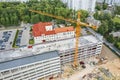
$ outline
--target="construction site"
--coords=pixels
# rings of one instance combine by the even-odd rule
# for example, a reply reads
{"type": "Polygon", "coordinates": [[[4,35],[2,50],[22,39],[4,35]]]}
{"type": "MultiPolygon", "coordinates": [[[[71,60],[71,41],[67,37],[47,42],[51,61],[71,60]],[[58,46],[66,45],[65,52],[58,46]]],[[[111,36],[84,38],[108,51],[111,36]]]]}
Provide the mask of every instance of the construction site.
{"type": "MultiPolygon", "coordinates": [[[[87,27],[91,29],[96,30],[97,28],[96,29],[97,26],[92,25],[88,23],[84,23],[80,21],[80,14],[78,11],[77,20],[66,19],[60,16],[56,16],[38,11],[33,10],[29,10],[32,12],[51,17],[67,21],[73,23],[77,24],[76,25],[75,29],[71,26],[64,27],[64,26],[55,27],[51,22],[41,22],[33,25],[32,30],[32,36],[34,40],[35,43],[32,45],[23,46],[19,48],[5,51],[1,51],[0,55],[0,63],[1,61],[0,68],[0,80],[120,80],[120,59],[108,48],[104,45],[102,40],[102,36],[95,34],[90,33],[88,29],[86,27],[84,32],[82,28],[81,30],[81,26],[87,27]],[[89,33],[89,36],[88,34],[84,33],[89,33]]],[[[23,32],[26,28],[22,31],[23,32]]]]}
{"type": "MultiPolygon", "coordinates": [[[[71,65],[70,63],[63,66],[63,71],[64,71],[62,75],[61,74],[62,80],[119,80],[120,78],[120,58],[114,54],[111,50],[104,45],[103,46],[102,51],[100,55],[98,56],[94,56],[86,59],[81,62],[80,63],[78,67],[78,69],[74,70],[74,69],[71,65]]],[[[61,80],[61,78],[54,78],[56,79],[51,79],[54,80],[61,80]]]]}
{"type": "MultiPolygon", "coordinates": [[[[60,79],[59,78],[57,79],[58,78],[53,79],[53,77],[49,78],[51,80],[61,80],[61,79],[64,80],[119,80],[120,78],[120,61],[119,57],[116,56],[114,52],[113,52],[103,44],[102,47],[101,52],[97,52],[101,54],[93,55],[89,56],[82,59],[81,56],[79,60],[79,53],[84,53],[79,51],[79,43],[83,42],[82,41],[81,39],[79,42],[80,33],[81,35],[81,30],[80,26],[83,25],[83,26],[92,27],[95,31],[97,26],[92,25],[84,23],[83,24],[80,20],[80,14],[78,11],[78,18],[76,24],[77,24],[76,29],[75,35],[76,39],[75,46],[75,50],[74,59],[72,61],[68,61],[68,63],[65,63],[65,60],[63,60],[62,67],[62,72],[61,72],[62,74],[56,77],[60,77],[60,79]]],[[[30,11],[44,15],[45,15],[59,19],[66,20],[64,21],[69,21],[74,23],[76,22],[69,19],[63,19],[65,18],[55,16],[48,14],[43,13],[39,11],[30,10],[30,11]]],[[[71,52],[66,52],[69,53],[71,52]]],[[[93,51],[93,48],[92,49],[93,51]]]]}

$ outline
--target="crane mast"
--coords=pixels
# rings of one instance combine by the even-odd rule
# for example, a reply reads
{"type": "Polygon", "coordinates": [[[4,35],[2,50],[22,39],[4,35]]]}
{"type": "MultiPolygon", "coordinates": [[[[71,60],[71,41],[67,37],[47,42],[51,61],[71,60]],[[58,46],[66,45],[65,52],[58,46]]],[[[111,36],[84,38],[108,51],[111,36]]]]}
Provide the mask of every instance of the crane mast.
{"type": "Polygon", "coordinates": [[[77,24],[75,34],[76,41],[75,44],[75,51],[74,58],[74,62],[73,66],[76,67],[78,66],[78,51],[79,39],[81,30],[80,23],[80,12],[78,12],[77,24]]]}

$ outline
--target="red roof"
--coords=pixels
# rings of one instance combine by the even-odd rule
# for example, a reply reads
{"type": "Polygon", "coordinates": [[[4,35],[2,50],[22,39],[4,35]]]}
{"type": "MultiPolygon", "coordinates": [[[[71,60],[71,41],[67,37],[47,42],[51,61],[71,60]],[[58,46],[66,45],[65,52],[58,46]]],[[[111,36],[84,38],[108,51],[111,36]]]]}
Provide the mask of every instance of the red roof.
{"type": "Polygon", "coordinates": [[[47,35],[49,35],[63,32],[74,31],[74,28],[72,26],[70,27],[56,28],[54,30],[50,31],[46,31],[46,28],[44,27],[49,26],[53,24],[50,22],[39,22],[41,23],[34,24],[32,33],[34,37],[41,36],[42,34],[47,35]]]}
{"type": "Polygon", "coordinates": [[[59,33],[63,32],[74,31],[74,29],[71,25],[71,27],[65,27],[59,28],[55,28],[55,33],[59,33]]]}
{"type": "Polygon", "coordinates": [[[33,29],[33,35],[34,37],[41,36],[43,34],[47,35],[54,34],[55,34],[55,31],[54,30],[50,31],[46,31],[45,26],[49,26],[53,24],[49,22],[43,22],[45,23],[41,22],[40,23],[34,24],[33,29]]]}

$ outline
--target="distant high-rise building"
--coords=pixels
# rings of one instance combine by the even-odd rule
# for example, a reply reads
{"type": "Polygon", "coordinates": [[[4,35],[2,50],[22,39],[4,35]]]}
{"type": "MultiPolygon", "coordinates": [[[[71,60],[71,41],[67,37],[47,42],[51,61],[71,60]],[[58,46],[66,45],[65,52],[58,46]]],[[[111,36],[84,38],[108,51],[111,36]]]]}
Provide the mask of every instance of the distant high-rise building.
{"type": "Polygon", "coordinates": [[[97,0],[97,2],[102,3],[104,2],[110,5],[120,5],[120,0],[97,0]]]}
{"type": "Polygon", "coordinates": [[[97,2],[102,3],[105,1],[103,0],[97,0],[97,2]]]}
{"type": "Polygon", "coordinates": [[[120,5],[120,0],[106,0],[104,1],[108,4],[112,5],[116,4],[114,5],[120,5]]]}
{"type": "Polygon", "coordinates": [[[96,0],[62,0],[63,2],[67,4],[68,7],[72,9],[77,10],[81,9],[86,10],[91,12],[92,10],[92,13],[95,9],[95,6],[96,0]]]}

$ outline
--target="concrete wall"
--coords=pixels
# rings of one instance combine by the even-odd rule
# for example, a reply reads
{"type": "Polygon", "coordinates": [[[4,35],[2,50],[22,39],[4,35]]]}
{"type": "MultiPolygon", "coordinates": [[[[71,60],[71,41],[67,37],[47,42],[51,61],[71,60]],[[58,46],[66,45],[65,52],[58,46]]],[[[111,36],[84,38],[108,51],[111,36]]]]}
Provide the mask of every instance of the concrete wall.
{"type": "Polygon", "coordinates": [[[74,31],[69,31],[71,32],[66,32],[60,33],[49,35],[43,35],[38,37],[34,37],[35,44],[42,43],[43,43],[43,41],[47,42],[52,41],[64,39],[70,38],[74,37],[75,33],[74,35],[74,31]]]}

